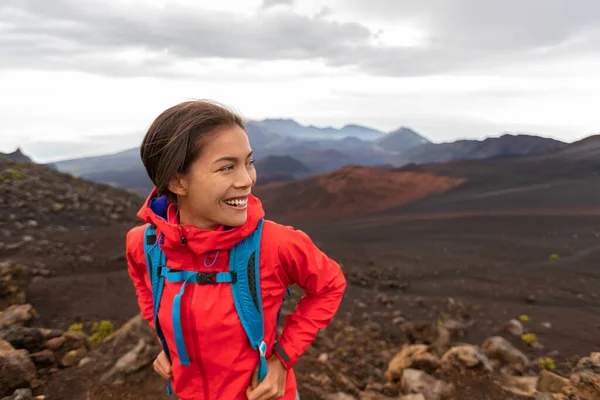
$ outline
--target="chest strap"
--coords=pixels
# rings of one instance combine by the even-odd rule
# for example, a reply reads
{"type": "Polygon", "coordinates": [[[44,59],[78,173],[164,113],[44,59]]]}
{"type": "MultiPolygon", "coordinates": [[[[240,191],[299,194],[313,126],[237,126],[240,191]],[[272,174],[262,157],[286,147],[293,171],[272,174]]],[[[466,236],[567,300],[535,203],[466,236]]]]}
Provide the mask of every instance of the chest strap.
{"type": "Polygon", "coordinates": [[[169,282],[177,283],[178,282],[184,282],[179,293],[175,296],[173,301],[172,318],[175,340],[178,354],[182,365],[189,365],[190,361],[186,349],[184,342],[181,324],[181,299],[185,292],[186,284],[191,282],[203,285],[209,284],[228,283],[233,284],[237,282],[237,276],[235,272],[201,272],[174,270],[164,266],[159,269],[158,274],[163,277],[169,282]]]}

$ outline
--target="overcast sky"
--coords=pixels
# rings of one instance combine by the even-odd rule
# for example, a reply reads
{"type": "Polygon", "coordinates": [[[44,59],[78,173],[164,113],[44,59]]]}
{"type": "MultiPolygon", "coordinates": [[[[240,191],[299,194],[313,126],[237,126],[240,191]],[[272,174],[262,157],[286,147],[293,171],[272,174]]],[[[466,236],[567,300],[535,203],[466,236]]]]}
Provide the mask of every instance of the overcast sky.
{"type": "Polygon", "coordinates": [[[387,131],[407,125],[434,141],[497,136],[506,131],[525,132],[572,141],[600,131],[600,1],[596,0],[243,0],[1,0],[0,5],[0,151],[13,151],[18,145],[39,162],[118,151],[138,145],[147,127],[162,110],[178,102],[195,98],[210,98],[226,103],[250,119],[295,118],[299,123],[340,127],[351,122],[387,131]]]}

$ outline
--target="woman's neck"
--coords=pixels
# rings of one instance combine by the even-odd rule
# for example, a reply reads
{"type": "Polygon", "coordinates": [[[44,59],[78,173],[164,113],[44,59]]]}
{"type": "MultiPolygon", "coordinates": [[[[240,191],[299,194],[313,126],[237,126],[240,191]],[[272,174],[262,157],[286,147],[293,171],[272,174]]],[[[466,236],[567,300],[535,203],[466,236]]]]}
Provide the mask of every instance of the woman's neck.
{"type": "Polygon", "coordinates": [[[177,205],[177,215],[178,223],[182,225],[192,225],[200,229],[205,230],[218,230],[220,227],[220,225],[201,217],[190,214],[192,213],[187,212],[185,207],[181,207],[181,205],[177,205]]]}

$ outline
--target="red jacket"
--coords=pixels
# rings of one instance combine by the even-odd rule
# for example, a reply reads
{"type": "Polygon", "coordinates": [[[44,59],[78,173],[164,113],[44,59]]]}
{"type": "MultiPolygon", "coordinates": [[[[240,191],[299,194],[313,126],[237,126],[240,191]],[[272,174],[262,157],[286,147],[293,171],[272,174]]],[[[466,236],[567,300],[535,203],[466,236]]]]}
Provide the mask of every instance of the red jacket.
{"type": "MultiPolygon", "coordinates": [[[[173,333],[171,309],[174,296],[178,294],[182,283],[165,283],[159,314],[159,321],[172,356],[173,390],[181,400],[230,400],[245,399],[253,371],[258,364],[258,354],[251,347],[237,314],[229,284],[204,285],[188,284],[181,302],[181,321],[184,340],[190,359],[190,366],[182,366],[177,356],[173,333]]],[[[265,329],[265,341],[268,345],[267,358],[271,356],[276,335],[276,319],[286,288],[295,283],[305,291],[294,312],[286,318],[278,346],[283,351],[275,353],[288,369],[286,393],[282,400],[295,399],[296,381],[292,367],[315,337],[318,331],[328,325],[339,307],[347,283],[338,264],[321,252],[304,232],[265,219],[260,252],[260,277],[265,329]]],[[[264,214],[261,203],[256,197],[250,196],[248,206],[248,218],[244,225],[232,229],[217,231],[202,230],[190,225],[178,225],[173,205],[166,210],[151,204],[156,195],[154,190],[137,215],[143,220],[156,225],[158,234],[162,233],[165,237],[161,247],[167,258],[169,268],[199,271],[228,271],[228,250],[252,233],[264,214]],[[217,250],[216,262],[212,265],[217,250]]],[[[129,274],[134,284],[143,317],[153,326],[153,314],[152,297],[145,259],[143,241],[145,226],[137,226],[127,234],[126,247],[129,274]]]]}

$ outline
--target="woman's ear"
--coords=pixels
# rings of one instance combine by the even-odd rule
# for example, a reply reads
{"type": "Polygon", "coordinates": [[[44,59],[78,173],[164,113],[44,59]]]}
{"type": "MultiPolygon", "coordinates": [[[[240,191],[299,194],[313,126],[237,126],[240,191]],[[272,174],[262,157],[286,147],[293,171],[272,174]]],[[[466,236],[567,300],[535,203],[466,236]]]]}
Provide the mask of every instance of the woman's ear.
{"type": "Polygon", "coordinates": [[[180,196],[186,196],[188,191],[188,183],[187,179],[184,175],[180,174],[176,174],[176,176],[171,179],[168,186],[169,190],[174,194],[180,196]]]}

